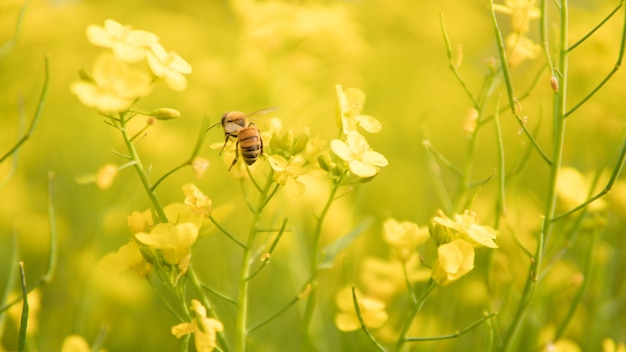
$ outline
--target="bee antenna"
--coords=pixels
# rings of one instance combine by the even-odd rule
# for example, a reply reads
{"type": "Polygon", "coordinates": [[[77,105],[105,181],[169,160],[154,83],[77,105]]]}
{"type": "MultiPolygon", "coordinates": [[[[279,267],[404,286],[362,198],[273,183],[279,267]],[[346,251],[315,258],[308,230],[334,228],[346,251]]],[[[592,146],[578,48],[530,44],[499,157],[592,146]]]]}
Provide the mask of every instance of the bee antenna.
{"type": "Polygon", "coordinates": [[[219,123],[221,122],[218,122],[216,123],[211,126],[206,130],[207,132],[213,128],[221,124],[219,123]]]}

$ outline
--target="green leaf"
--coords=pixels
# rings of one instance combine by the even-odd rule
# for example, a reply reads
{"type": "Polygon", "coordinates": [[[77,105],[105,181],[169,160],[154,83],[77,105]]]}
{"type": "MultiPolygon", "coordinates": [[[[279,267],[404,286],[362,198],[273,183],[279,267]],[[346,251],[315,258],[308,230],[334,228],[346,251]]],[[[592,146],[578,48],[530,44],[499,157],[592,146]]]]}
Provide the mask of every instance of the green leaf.
{"type": "Polygon", "coordinates": [[[369,226],[372,221],[371,218],[367,218],[358,226],[348,234],[335,240],[335,241],[324,247],[321,253],[322,257],[317,267],[317,270],[329,269],[333,267],[336,258],[338,254],[355,240],[359,235],[363,233],[365,229],[369,226]]]}

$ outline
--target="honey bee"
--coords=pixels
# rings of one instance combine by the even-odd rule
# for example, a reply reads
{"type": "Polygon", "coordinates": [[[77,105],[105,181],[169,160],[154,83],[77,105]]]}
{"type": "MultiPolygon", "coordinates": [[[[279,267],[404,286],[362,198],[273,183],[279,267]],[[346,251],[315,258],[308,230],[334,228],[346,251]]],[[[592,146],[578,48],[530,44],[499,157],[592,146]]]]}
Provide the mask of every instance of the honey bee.
{"type": "MultiPolygon", "coordinates": [[[[279,109],[274,107],[260,110],[248,114],[238,111],[233,111],[225,113],[222,117],[220,123],[223,128],[225,136],[224,144],[220,152],[221,155],[230,138],[236,139],[236,153],[235,158],[231,164],[229,170],[235,165],[238,160],[240,151],[245,162],[249,165],[253,164],[263,152],[263,143],[260,132],[254,123],[249,121],[249,118],[255,115],[264,114],[279,109]]],[[[215,124],[208,129],[215,127],[218,124],[215,124]]]]}

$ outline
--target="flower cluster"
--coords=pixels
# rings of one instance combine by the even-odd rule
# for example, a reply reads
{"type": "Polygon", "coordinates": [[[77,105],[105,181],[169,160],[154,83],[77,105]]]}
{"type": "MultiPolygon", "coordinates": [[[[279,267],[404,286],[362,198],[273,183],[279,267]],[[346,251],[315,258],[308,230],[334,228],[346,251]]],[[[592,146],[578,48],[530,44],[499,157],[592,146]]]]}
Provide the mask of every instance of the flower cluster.
{"type": "Polygon", "coordinates": [[[332,140],[330,146],[333,153],[342,160],[339,166],[323,155],[320,159],[320,166],[328,171],[341,174],[343,171],[342,164],[346,166],[350,173],[359,178],[369,180],[378,173],[380,168],[388,165],[387,159],[381,154],[372,150],[364,136],[358,131],[357,126],[370,133],[379,132],[382,127],[381,123],[373,117],[361,113],[365,99],[365,94],[357,88],[349,88],[345,90],[337,84],[337,123],[341,130],[341,138],[332,140]]]}
{"type": "Polygon", "coordinates": [[[505,38],[505,44],[508,51],[508,63],[510,67],[514,67],[529,59],[533,59],[539,55],[541,49],[539,45],[533,42],[528,36],[530,20],[540,18],[540,11],[536,4],[536,0],[505,0],[506,5],[494,4],[493,7],[494,11],[505,14],[510,16],[511,26],[512,32],[505,38]]]}
{"type": "Polygon", "coordinates": [[[111,19],[104,21],[104,27],[92,25],[87,28],[87,37],[92,44],[106,49],[95,62],[91,74],[81,71],[81,79],[71,85],[71,90],[84,105],[94,108],[103,113],[111,113],[127,111],[137,100],[150,92],[155,81],[160,80],[164,81],[172,90],[181,91],[186,88],[187,83],[185,75],[191,73],[192,68],[185,60],[175,53],[166,51],[160,43],[158,37],[151,32],[140,30],[134,30],[111,19]]]}
{"type": "Polygon", "coordinates": [[[476,214],[467,211],[463,214],[455,214],[455,220],[450,219],[440,210],[431,222],[430,229],[430,234],[438,246],[437,250],[438,258],[433,266],[432,273],[433,280],[442,286],[446,286],[462,277],[473,269],[474,265],[474,257],[475,253],[474,248],[479,247],[499,248],[494,240],[497,234],[496,230],[489,227],[478,224],[476,220],[476,214]]]}
{"type": "Polygon", "coordinates": [[[279,121],[275,119],[271,122],[273,127],[270,133],[265,138],[268,148],[270,164],[274,172],[273,177],[275,182],[286,187],[287,191],[292,195],[297,196],[304,194],[305,190],[305,186],[302,182],[298,180],[298,177],[306,173],[311,162],[312,156],[318,154],[320,147],[319,140],[310,138],[310,132],[307,130],[295,136],[292,130],[284,131],[279,121]]]}
{"type": "Polygon", "coordinates": [[[128,218],[128,225],[133,235],[130,242],[120,248],[117,252],[108,254],[102,258],[99,264],[101,268],[116,272],[124,271],[130,269],[145,277],[156,266],[170,274],[172,284],[176,284],[181,276],[187,272],[191,258],[191,247],[195,244],[204,221],[211,213],[211,200],[205,195],[193,184],[187,184],[182,187],[185,195],[184,203],[174,203],[163,208],[169,222],[155,223],[151,212],[147,210],[141,213],[133,212],[128,218]]]}
{"type": "Polygon", "coordinates": [[[208,317],[206,309],[200,302],[194,299],[191,303],[192,307],[191,308],[195,315],[191,322],[187,322],[176,325],[171,328],[171,333],[178,338],[190,333],[194,333],[194,339],[196,350],[200,352],[209,352],[214,350],[217,346],[217,333],[223,331],[224,328],[222,323],[218,320],[208,317]]]}

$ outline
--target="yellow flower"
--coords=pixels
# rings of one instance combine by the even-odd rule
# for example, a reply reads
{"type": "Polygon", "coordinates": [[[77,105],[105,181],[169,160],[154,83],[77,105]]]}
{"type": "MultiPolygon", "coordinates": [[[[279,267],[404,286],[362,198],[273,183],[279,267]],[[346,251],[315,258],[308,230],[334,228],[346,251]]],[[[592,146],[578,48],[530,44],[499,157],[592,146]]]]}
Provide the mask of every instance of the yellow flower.
{"type": "Polygon", "coordinates": [[[385,241],[391,246],[396,257],[402,262],[408,261],[416,252],[416,247],[428,240],[429,236],[427,228],[420,229],[416,223],[410,222],[399,222],[391,217],[383,223],[385,241]]]}
{"type": "Polygon", "coordinates": [[[193,184],[190,183],[183,185],[183,191],[185,195],[184,203],[188,206],[195,212],[204,216],[208,218],[212,210],[212,203],[211,199],[207,196],[193,184]]]}
{"type": "Polygon", "coordinates": [[[120,273],[129,270],[133,270],[141,276],[143,277],[147,277],[151,270],[151,265],[145,261],[136,242],[131,240],[130,242],[119,248],[117,252],[109,253],[104,256],[98,263],[98,268],[107,271],[115,273],[120,273]]]}
{"type": "Polygon", "coordinates": [[[431,235],[438,244],[443,244],[456,239],[462,239],[471,243],[476,247],[484,246],[491,248],[499,248],[495,242],[497,231],[489,227],[480,225],[477,222],[475,213],[466,210],[463,215],[455,214],[455,221],[448,218],[442,211],[438,211],[436,216],[432,219],[430,230],[431,235]]]}
{"type": "Polygon", "coordinates": [[[305,185],[298,180],[299,176],[305,173],[302,161],[296,157],[291,157],[289,161],[288,161],[283,157],[279,155],[271,155],[269,158],[270,165],[274,171],[274,181],[279,184],[284,185],[289,193],[294,196],[301,196],[305,191],[305,185]]]}
{"type": "Polygon", "coordinates": [[[125,26],[111,19],[107,19],[104,23],[104,27],[93,25],[88,26],[87,31],[88,40],[94,45],[107,48],[111,48],[113,52],[120,60],[128,62],[137,62],[145,58],[145,49],[149,47],[152,43],[158,42],[159,38],[154,34],[150,32],[142,30],[132,30],[130,26],[125,26]]]}
{"type": "Polygon", "coordinates": [[[382,129],[382,125],[378,120],[371,116],[361,114],[365,100],[365,96],[364,92],[357,88],[348,88],[344,91],[340,85],[336,86],[338,106],[338,113],[340,120],[340,122],[344,135],[351,131],[356,131],[358,125],[366,131],[372,133],[378,132],[382,129]]]}
{"type": "Polygon", "coordinates": [[[365,258],[359,271],[359,278],[363,288],[368,292],[369,296],[385,301],[389,301],[393,296],[399,292],[406,292],[407,288],[402,266],[406,267],[408,281],[412,283],[426,281],[431,277],[431,270],[422,265],[418,256],[414,256],[405,263],[397,261],[388,261],[373,257],[365,258]]]}
{"type": "Polygon", "coordinates": [[[510,33],[504,42],[508,52],[508,63],[511,68],[513,68],[519,65],[523,62],[527,60],[536,58],[540,54],[541,50],[540,45],[535,43],[529,38],[517,33],[510,33]]]}
{"type": "MultiPolygon", "coordinates": [[[[558,198],[564,207],[571,209],[585,202],[588,198],[591,185],[591,179],[587,178],[576,169],[572,167],[564,166],[559,169],[557,188],[557,192],[558,198]]],[[[606,209],[607,205],[606,201],[602,199],[598,199],[588,205],[588,209],[591,211],[601,211],[606,209]]]]}
{"type": "Polygon", "coordinates": [[[332,140],[330,145],[333,152],[342,159],[347,162],[350,170],[353,174],[359,177],[366,178],[375,176],[379,171],[379,167],[383,167],[388,165],[387,159],[381,154],[371,150],[366,140],[362,135],[355,131],[351,131],[346,134],[346,142],[336,139],[332,140]]]}
{"type": "MultiPolygon", "coordinates": [[[[352,293],[352,289],[349,285],[338,291],[336,295],[336,304],[340,310],[335,317],[335,323],[338,329],[345,332],[350,331],[354,331],[361,328],[361,325],[356,314],[352,293]]],[[[356,288],[355,292],[358,300],[361,316],[365,324],[369,328],[379,328],[387,321],[388,315],[385,310],[386,306],[384,302],[365,296],[356,288]]]]}
{"type": "Polygon", "coordinates": [[[602,342],[602,352],[626,352],[626,348],[625,344],[621,342],[616,344],[616,343],[613,339],[609,338],[605,338],[602,342]]]}
{"type": "Polygon", "coordinates": [[[120,59],[110,54],[106,54],[99,57],[94,64],[93,71],[93,80],[83,80],[73,83],[70,88],[84,105],[95,108],[104,113],[111,112],[120,112],[128,110],[136,99],[147,94],[151,87],[151,81],[149,76],[141,72],[129,70],[120,59]]]}
{"type": "Polygon", "coordinates": [[[212,351],[217,347],[216,338],[217,332],[223,331],[223,324],[219,321],[215,319],[207,317],[206,308],[198,301],[194,299],[191,301],[192,309],[195,313],[195,316],[190,323],[181,323],[176,325],[171,328],[171,333],[178,338],[190,333],[194,333],[194,339],[196,350],[199,352],[208,352],[212,351]]]}
{"type": "Polygon", "coordinates": [[[109,163],[105,165],[99,169],[96,178],[96,184],[99,188],[104,190],[110,188],[119,171],[119,169],[117,165],[109,163]]]}
{"type": "Polygon", "coordinates": [[[457,239],[445,244],[440,245],[437,250],[438,252],[438,257],[433,266],[432,273],[432,277],[435,282],[441,286],[446,286],[462,277],[473,269],[474,265],[474,248],[471,243],[461,239],[457,239]]]}
{"type": "MultiPolygon", "coordinates": [[[[87,341],[82,336],[74,334],[75,335],[70,335],[66,337],[63,341],[62,347],[61,348],[61,352],[89,352],[93,350],[89,345],[87,341]]],[[[103,349],[98,350],[101,352],[107,351],[103,349]]]]}
{"type": "Polygon", "coordinates": [[[162,223],[155,225],[149,233],[142,232],[135,234],[135,238],[142,243],[154,249],[160,250],[167,262],[172,265],[187,264],[186,261],[191,254],[191,247],[195,242],[198,236],[199,229],[195,224],[187,222],[176,224],[162,223]]]}
{"type": "Polygon", "coordinates": [[[132,234],[140,232],[149,232],[153,224],[153,220],[151,210],[147,210],[142,213],[136,212],[131,213],[127,218],[127,222],[130,230],[132,234]]]}
{"type": "Polygon", "coordinates": [[[509,15],[511,16],[511,26],[514,33],[524,34],[528,32],[530,20],[540,18],[540,11],[536,5],[536,0],[505,0],[506,5],[496,4],[493,5],[494,11],[509,15]]]}
{"type": "Polygon", "coordinates": [[[192,73],[192,66],[177,54],[172,52],[168,53],[158,42],[155,42],[150,45],[150,49],[147,53],[147,61],[151,70],[155,76],[163,79],[170,89],[177,91],[183,91],[187,86],[187,81],[184,75],[192,73]]]}

